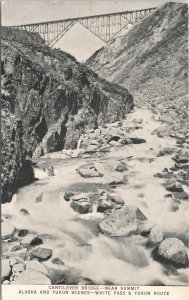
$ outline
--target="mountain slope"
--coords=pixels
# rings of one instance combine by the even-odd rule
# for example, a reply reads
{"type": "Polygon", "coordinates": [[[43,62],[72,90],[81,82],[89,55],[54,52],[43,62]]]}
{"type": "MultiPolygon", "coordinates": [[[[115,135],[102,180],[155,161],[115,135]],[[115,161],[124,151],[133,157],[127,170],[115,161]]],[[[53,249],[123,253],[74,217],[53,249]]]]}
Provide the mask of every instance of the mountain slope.
{"type": "Polygon", "coordinates": [[[49,152],[60,150],[64,148],[75,148],[80,135],[87,129],[96,127],[96,126],[122,119],[133,107],[133,97],[126,89],[115,84],[109,83],[105,80],[98,77],[99,76],[85,66],[79,63],[70,55],[62,51],[49,48],[38,34],[4,27],[2,30],[2,56],[1,60],[2,80],[2,107],[5,118],[8,122],[2,122],[3,140],[2,144],[4,153],[3,163],[5,166],[3,174],[7,183],[11,180],[14,182],[15,178],[18,177],[18,167],[15,162],[16,156],[6,151],[10,143],[14,142],[10,132],[7,128],[7,124],[14,120],[15,123],[19,122],[23,132],[21,137],[19,134],[20,142],[15,144],[15,148],[20,152],[19,169],[22,166],[26,157],[39,156],[49,152]],[[15,170],[12,180],[9,174],[14,165],[15,170]]]}
{"type": "Polygon", "coordinates": [[[132,92],[135,101],[138,106],[149,104],[155,105],[161,103],[174,101],[174,100],[187,94],[188,63],[187,65],[188,55],[187,39],[188,37],[187,27],[188,23],[188,8],[187,4],[173,3],[166,3],[138,23],[124,36],[115,40],[103,49],[92,56],[86,63],[101,76],[113,82],[118,83],[127,88],[132,92]]]}

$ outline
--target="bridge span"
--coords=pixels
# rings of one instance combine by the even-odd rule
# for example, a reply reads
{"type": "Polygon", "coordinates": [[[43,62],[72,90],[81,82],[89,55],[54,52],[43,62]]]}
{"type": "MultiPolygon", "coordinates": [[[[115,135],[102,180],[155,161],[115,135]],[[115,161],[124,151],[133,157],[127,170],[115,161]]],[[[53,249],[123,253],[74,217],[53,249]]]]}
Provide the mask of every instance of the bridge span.
{"type": "Polygon", "coordinates": [[[51,21],[39,23],[35,23],[16,26],[10,26],[16,28],[30,32],[35,32],[39,33],[49,46],[53,47],[70,29],[73,26],[78,22],[103,41],[107,42],[114,38],[119,32],[129,24],[133,24],[137,22],[141,19],[153,12],[157,8],[150,8],[146,9],[136,10],[121,12],[113,13],[97,15],[76,18],[72,18],[60,20],[51,21]]]}

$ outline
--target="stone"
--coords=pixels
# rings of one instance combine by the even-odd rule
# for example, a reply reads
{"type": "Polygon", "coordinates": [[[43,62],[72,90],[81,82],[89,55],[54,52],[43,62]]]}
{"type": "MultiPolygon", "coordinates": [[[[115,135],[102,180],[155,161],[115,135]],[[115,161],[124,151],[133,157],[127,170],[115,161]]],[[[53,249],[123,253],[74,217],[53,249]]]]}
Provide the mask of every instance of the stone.
{"type": "Polygon", "coordinates": [[[115,205],[109,201],[105,200],[99,200],[98,203],[97,208],[97,212],[101,212],[102,213],[109,209],[111,209],[115,208],[115,205]]]}
{"type": "Polygon", "coordinates": [[[187,149],[182,149],[178,151],[173,158],[177,163],[188,163],[189,159],[189,150],[187,149]]]}
{"type": "Polygon", "coordinates": [[[29,230],[25,229],[21,229],[23,230],[19,230],[18,235],[20,237],[24,237],[29,234],[29,230]]]}
{"type": "Polygon", "coordinates": [[[166,239],[162,241],[158,247],[154,249],[152,253],[154,258],[160,262],[170,264],[177,268],[180,267],[188,267],[188,256],[186,248],[183,242],[177,238],[166,238],[166,239]]]}
{"type": "Polygon", "coordinates": [[[87,202],[88,201],[80,202],[76,201],[72,201],[70,205],[70,206],[74,211],[79,213],[82,214],[91,213],[93,210],[92,205],[87,202]]]}
{"type": "Polygon", "coordinates": [[[26,268],[29,269],[35,270],[45,274],[48,275],[48,270],[45,265],[40,262],[37,260],[31,260],[26,263],[26,268]]]}
{"type": "Polygon", "coordinates": [[[52,263],[58,265],[64,265],[64,262],[59,258],[57,257],[52,259],[52,263]]]}
{"type": "Polygon", "coordinates": [[[80,278],[77,284],[78,285],[95,285],[95,284],[91,279],[87,278],[83,277],[85,278],[80,278]]]}
{"type": "Polygon", "coordinates": [[[64,197],[64,198],[66,201],[70,201],[70,198],[75,195],[73,194],[75,193],[69,192],[65,192],[64,197]]]}
{"type": "Polygon", "coordinates": [[[97,171],[94,167],[94,165],[84,165],[86,166],[82,166],[75,170],[81,175],[81,176],[85,178],[96,177],[102,177],[103,175],[97,171]]]}
{"type": "Polygon", "coordinates": [[[76,201],[87,201],[89,198],[89,193],[78,193],[80,194],[76,194],[71,197],[71,200],[76,201]]]}
{"type": "Polygon", "coordinates": [[[153,131],[152,135],[156,135],[161,138],[168,136],[170,136],[171,132],[171,130],[169,126],[162,126],[158,128],[153,131]]]}
{"type": "Polygon", "coordinates": [[[175,151],[175,149],[174,148],[170,148],[169,147],[161,149],[157,155],[157,157],[168,155],[172,155],[175,151]]]}
{"type": "Polygon", "coordinates": [[[184,190],[181,184],[177,182],[176,182],[172,184],[171,184],[166,187],[167,190],[171,192],[184,192],[184,190]]]}
{"type": "Polygon", "coordinates": [[[157,246],[161,241],[162,243],[164,236],[163,238],[163,234],[160,228],[156,227],[153,227],[151,230],[150,234],[149,239],[147,242],[146,246],[149,247],[153,247],[157,246]]]}
{"type": "Polygon", "coordinates": [[[23,238],[21,241],[21,245],[28,246],[35,246],[39,245],[43,243],[42,239],[37,236],[33,234],[29,234],[24,237],[23,238]]]}
{"type": "Polygon", "coordinates": [[[31,252],[31,256],[32,258],[36,258],[40,261],[45,261],[49,259],[52,255],[52,250],[50,249],[39,247],[37,248],[36,248],[31,252]]]}
{"type": "Polygon", "coordinates": [[[27,216],[31,214],[25,209],[20,209],[20,213],[25,216],[27,216]]]}
{"type": "Polygon", "coordinates": [[[36,197],[35,202],[38,203],[42,202],[43,198],[43,193],[41,193],[36,197]]]}
{"type": "Polygon", "coordinates": [[[14,265],[12,269],[12,272],[15,273],[20,273],[24,271],[26,267],[25,268],[25,264],[21,263],[18,263],[14,265]]]}
{"type": "Polygon", "coordinates": [[[115,236],[126,236],[131,234],[135,234],[139,232],[138,228],[140,224],[146,222],[147,219],[143,213],[137,207],[124,205],[121,209],[118,209],[114,211],[106,218],[99,225],[102,232],[108,235],[115,236]]]}
{"type": "Polygon", "coordinates": [[[19,250],[23,249],[23,245],[16,245],[11,248],[11,252],[19,251],[19,250]]]}
{"type": "Polygon", "coordinates": [[[44,274],[43,273],[36,270],[30,269],[25,269],[27,270],[23,271],[19,277],[13,283],[18,285],[50,285],[51,283],[50,279],[44,274]]]}
{"type": "Polygon", "coordinates": [[[9,262],[10,266],[13,266],[18,263],[18,260],[16,258],[12,257],[9,259],[9,262]]]}
{"type": "Polygon", "coordinates": [[[4,286],[6,284],[10,284],[10,281],[6,280],[4,281],[3,282],[4,286]]]}
{"type": "Polygon", "coordinates": [[[133,144],[137,144],[146,143],[146,140],[142,138],[134,137],[130,137],[130,141],[131,140],[133,144]]]}
{"type": "Polygon", "coordinates": [[[2,240],[7,239],[13,236],[14,232],[15,232],[15,228],[13,224],[11,222],[7,221],[3,221],[2,223],[1,221],[1,236],[2,240]]]}
{"type": "Polygon", "coordinates": [[[92,152],[96,152],[96,151],[98,148],[98,146],[93,144],[94,145],[88,145],[86,151],[86,153],[90,152],[88,153],[92,152]]]}
{"type": "Polygon", "coordinates": [[[1,277],[4,279],[6,279],[10,276],[11,272],[11,267],[9,263],[9,259],[3,259],[1,262],[1,277]]]}
{"type": "Polygon", "coordinates": [[[164,273],[168,276],[178,276],[179,274],[176,268],[171,265],[165,265],[165,268],[164,273]]]}
{"type": "Polygon", "coordinates": [[[103,183],[106,184],[113,185],[124,184],[127,180],[126,176],[125,175],[121,173],[121,174],[118,172],[113,172],[115,173],[105,175],[103,179],[103,183]]]}
{"type": "Polygon", "coordinates": [[[173,192],[173,196],[175,199],[184,200],[188,200],[189,195],[187,194],[189,193],[183,192],[173,192]]]}

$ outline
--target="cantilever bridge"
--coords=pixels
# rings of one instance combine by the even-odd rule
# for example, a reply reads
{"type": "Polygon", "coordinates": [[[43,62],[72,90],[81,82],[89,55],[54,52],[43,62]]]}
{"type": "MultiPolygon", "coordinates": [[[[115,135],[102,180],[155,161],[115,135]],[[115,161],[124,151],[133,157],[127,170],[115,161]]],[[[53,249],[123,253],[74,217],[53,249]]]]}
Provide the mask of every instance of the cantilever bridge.
{"type": "Polygon", "coordinates": [[[74,25],[78,22],[103,41],[107,42],[114,38],[119,32],[129,24],[133,24],[135,23],[155,10],[157,8],[150,8],[146,9],[121,12],[106,14],[74,18],[59,20],[37,23],[15,26],[11,26],[16,28],[30,32],[35,32],[39,33],[49,46],[54,46],[70,29],[74,25]]]}

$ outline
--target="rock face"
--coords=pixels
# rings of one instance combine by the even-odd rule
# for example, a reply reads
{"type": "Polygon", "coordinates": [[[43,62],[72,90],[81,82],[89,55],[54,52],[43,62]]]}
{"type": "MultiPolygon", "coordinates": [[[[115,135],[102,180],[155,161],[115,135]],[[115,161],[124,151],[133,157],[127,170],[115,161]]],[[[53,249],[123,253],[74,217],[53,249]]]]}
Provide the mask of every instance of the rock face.
{"type": "Polygon", "coordinates": [[[160,261],[167,263],[171,263],[173,266],[178,267],[187,267],[188,265],[188,257],[185,245],[184,244],[182,241],[176,238],[166,238],[165,240],[161,242],[159,246],[154,250],[153,254],[154,258],[160,261]]]}
{"type": "Polygon", "coordinates": [[[13,193],[17,190],[18,187],[28,183],[32,182],[34,176],[33,171],[31,165],[29,161],[25,159],[24,147],[22,138],[23,134],[23,128],[21,120],[18,118],[7,109],[3,109],[3,104],[4,94],[2,93],[2,101],[1,124],[1,183],[2,187],[1,191],[1,200],[3,204],[5,202],[11,199],[13,193]]]}
{"type": "Polygon", "coordinates": [[[160,120],[169,123],[174,123],[175,131],[177,134],[182,132],[187,133],[187,96],[188,90],[187,86],[188,70],[187,56],[188,50],[187,42],[188,36],[187,28],[188,26],[188,4],[171,2],[166,3],[136,24],[124,35],[114,40],[96,53],[87,61],[87,65],[97,72],[101,76],[111,81],[126,87],[132,92],[137,106],[149,105],[155,108],[160,114],[160,120]]]}
{"type": "Polygon", "coordinates": [[[2,90],[2,108],[4,112],[2,126],[3,137],[2,148],[3,165],[2,176],[2,187],[4,202],[14,193],[14,185],[24,162],[25,156],[39,156],[54,151],[71,148],[76,148],[79,137],[88,128],[92,128],[105,123],[121,120],[133,107],[133,97],[126,89],[114,84],[109,83],[105,80],[100,78],[94,72],[84,65],[79,63],[71,56],[63,51],[49,48],[38,34],[4,27],[2,30],[2,54],[1,58],[2,90]],[[10,196],[6,196],[10,191],[10,196]]]}
{"type": "Polygon", "coordinates": [[[144,215],[137,207],[124,205],[122,208],[114,211],[106,218],[100,223],[100,227],[101,231],[108,235],[115,236],[126,236],[132,234],[138,233],[140,224],[145,222],[147,219],[144,215]]]}

